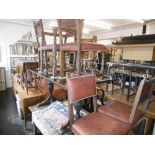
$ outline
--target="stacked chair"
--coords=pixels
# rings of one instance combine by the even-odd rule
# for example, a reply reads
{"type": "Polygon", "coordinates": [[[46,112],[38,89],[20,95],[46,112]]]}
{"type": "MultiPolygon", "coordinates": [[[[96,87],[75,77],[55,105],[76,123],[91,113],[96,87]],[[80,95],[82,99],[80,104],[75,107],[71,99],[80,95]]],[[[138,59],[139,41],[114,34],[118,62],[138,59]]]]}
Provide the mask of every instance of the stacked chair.
{"type": "MultiPolygon", "coordinates": [[[[59,46],[56,42],[56,38],[60,36],[57,33],[57,29],[55,28],[53,28],[53,32],[46,32],[44,29],[42,20],[40,19],[39,21],[35,22],[34,21],[34,26],[36,37],[37,42],[38,46],[38,55],[39,69],[41,73],[46,72],[49,74],[48,72],[49,68],[52,68],[53,71],[52,76],[57,76],[57,72],[56,57],[56,52],[60,50],[60,44],[59,46]],[[47,54],[48,52],[52,52],[53,54],[53,58],[52,56],[53,62],[50,63],[50,67],[49,64],[46,62],[48,61],[47,54]],[[52,37],[53,39],[53,44],[47,44],[46,41],[46,36],[49,36],[52,43],[52,37]]],[[[66,99],[66,91],[56,86],[54,86],[54,92],[53,89],[49,90],[49,96],[51,95],[51,90],[52,92],[53,96],[57,99],[61,99],[62,100],[66,99]]],[[[50,84],[53,85],[51,82],[48,82],[48,89],[50,86],[50,84]]],[[[50,98],[47,98],[47,102],[48,100],[50,98]]]]}

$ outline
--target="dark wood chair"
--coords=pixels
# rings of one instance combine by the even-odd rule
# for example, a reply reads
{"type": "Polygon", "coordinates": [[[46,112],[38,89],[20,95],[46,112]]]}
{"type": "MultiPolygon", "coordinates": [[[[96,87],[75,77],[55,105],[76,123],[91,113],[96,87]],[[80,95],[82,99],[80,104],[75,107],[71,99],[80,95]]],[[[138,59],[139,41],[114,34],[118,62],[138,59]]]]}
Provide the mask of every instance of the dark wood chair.
{"type": "Polygon", "coordinates": [[[129,134],[131,130],[131,125],[128,123],[124,123],[124,122],[114,118],[108,116],[102,113],[96,112],[97,108],[96,107],[96,79],[95,75],[88,75],[86,76],[82,76],[70,78],[67,78],[67,83],[68,97],[69,105],[68,103],[69,109],[70,123],[70,127],[71,131],[75,134],[82,135],[122,135],[129,134]],[[87,115],[75,121],[74,120],[73,105],[78,101],[83,100],[86,98],[90,98],[88,97],[93,97],[94,108],[94,112],[90,113],[87,115]]]}
{"type": "MultiPolygon", "coordinates": [[[[36,39],[38,44],[38,48],[39,62],[40,70],[42,73],[44,69],[48,70],[47,58],[48,60],[47,55],[47,53],[48,51],[53,52],[55,52],[59,50],[59,46],[60,45],[56,44],[56,37],[58,37],[57,30],[56,28],[53,28],[53,33],[51,28],[51,32],[45,32],[44,29],[43,24],[41,18],[39,21],[35,22],[34,21],[34,26],[36,37],[36,39]],[[45,36],[47,36],[51,37],[51,43],[53,38],[53,44],[47,44],[46,41],[45,36]]],[[[53,65],[52,63],[51,67],[53,65]]]]}
{"type": "Polygon", "coordinates": [[[33,60],[19,60],[16,66],[16,69],[18,74],[20,78],[20,83],[23,89],[27,89],[26,90],[28,96],[28,90],[32,88],[38,88],[38,83],[39,81],[37,76],[34,76],[27,71],[30,70],[36,70],[38,67],[38,62],[37,62],[33,60]]]}
{"type": "Polygon", "coordinates": [[[64,76],[65,73],[64,72],[65,68],[64,63],[64,53],[65,51],[70,52],[75,52],[76,56],[76,64],[73,66],[77,66],[73,68],[74,72],[75,70],[77,71],[77,75],[81,75],[81,65],[82,67],[81,60],[81,55],[82,51],[105,51],[106,49],[106,47],[104,45],[98,44],[95,42],[96,40],[95,36],[91,41],[93,42],[90,42],[90,40],[82,39],[82,32],[84,24],[84,20],[82,19],[58,19],[58,27],[60,43],[61,59],[61,64],[60,68],[61,72],[61,76],[64,76]],[[74,41],[72,42],[67,42],[67,38],[69,37],[74,37],[74,41]],[[62,35],[64,31],[65,32],[67,36],[66,37],[63,41],[62,35]]]}
{"type": "MultiPolygon", "coordinates": [[[[57,76],[57,69],[56,52],[60,50],[60,45],[55,41],[57,41],[57,37],[59,37],[58,33],[57,32],[57,27],[51,28],[51,32],[45,32],[44,29],[42,20],[40,19],[39,21],[35,22],[34,21],[34,26],[36,37],[36,38],[38,45],[38,49],[39,65],[39,69],[41,73],[45,71],[47,74],[49,68],[52,68],[52,75],[53,77],[57,76]],[[53,52],[51,56],[52,58],[51,64],[50,62],[48,65],[47,61],[48,61],[47,52],[53,52]],[[53,42],[53,44],[47,44],[45,38],[46,36],[50,36],[51,38],[51,43],[53,42]]],[[[53,91],[54,85],[52,82],[48,82],[48,89],[49,96],[46,100],[41,103],[44,104],[51,102],[52,98],[54,99],[52,100],[59,99],[61,96],[61,99],[66,99],[66,91],[60,88],[53,91]],[[56,94],[55,95],[51,95],[54,94],[56,94]],[[55,96],[57,97],[55,98],[54,96],[55,96]],[[61,95],[62,94],[64,95],[61,95]]],[[[64,37],[64,36],[65,35],[61,36],[64,37]]],[[[49,74],[51,74],[50,72],[49,74]]]]}
{"type": "Polygon", "coordinates": [[[77,57],[76,61],[74,59],[72,71],[74,70],[75,71],[77,67],[79,70],[80,66],[80,54],[79,54],[81,49],[80,49],[82,33],[83,25],[83,20],[69,19],[59,19],[57,20],[58,24],[59,39],[60,45],[60,60],[61,58],[60,67],[60,73],[62,77],[65,75],[65,71],[69,72],[68,71],[67,67],[65,65],[65,51],[71,51],[69,50],[73,48],[72,46],[73,46],[77,49],[72,51],[73,52],[77,51],[76,56],[77,57]],[[67,43],[68,39],[68,37],[72,37],[74,38],[73,43],[67,43]],[[65,39],[63,41],[63,33],[67,34],[66,35],[65,39]],[[66,49],[63,48],[66,47],[66,49]],[[74,63],[76,62],[76,64],[74,63]],[[78,68],[77,66],[78,64],[78,68]]]}
{"type": "Polygon", "coordinates": [[[131,124],[133,130],[135,127],[135,126],[139,124],[143,119],[151,98],[154,86],[155,86],[155,78],[148,80],[144,79],[141,81],[137,91],[133,105],[131,106],[127,104],[116,100],[104,106],[102,106],[97,110],[101,113],[116,119],[120,120],[125,123],[130,124],[131,124]],[[138,106],[141,106],[141,110],[139,110],[138,106]]]}

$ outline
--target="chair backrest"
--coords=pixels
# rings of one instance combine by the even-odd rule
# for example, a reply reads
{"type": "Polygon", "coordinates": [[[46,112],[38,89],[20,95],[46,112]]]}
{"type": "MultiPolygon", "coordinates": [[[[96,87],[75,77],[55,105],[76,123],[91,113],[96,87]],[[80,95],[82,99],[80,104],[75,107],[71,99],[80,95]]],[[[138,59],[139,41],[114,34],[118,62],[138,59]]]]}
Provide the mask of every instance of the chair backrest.
{"type": "Polygon", "coordinates": [[[73,123],[74,122],[73,105],[75,103],[81,100],[84,100],[86,98],[93,97],[94,109],[95,112],[96,110],[96,79],[95,75],[88,75],[86,76],[80,76],[71,78],[67,78],[67,87],[68,97],[69,105],[68,103],[69,108],[70,124],[71,127],[73,123]]]}
{"type": "Polygon", "coordinates": [[[76,24],[75,19],[61,19],[61,27],[62,31],[66,32],[70,34],[75,34],[76,32],[76,24]]]}
{"type": "Polygon", "coordinates": [[[67,37],[72,37],[72,35],[75,39],[76,41],[77,36],[79,36],[81,40],[82,36],[82,32],[84,23],[83,21],[85,20],[77,19],[59,19],[57,20],[58,22],[58,28],[62,29],[61,30],[61,31],[66,33],[65,44],[67,40],[67,37]]]}
{"type": "Polygon", "coordinates": [[[35,22],[34,21],[34,26],[36,37],[37,42],[39,47],[42,46],[46,45],[46,42],[44,32],[43,24],[41,18],[39,21],[35,22]]]}
{"type": "Polygon", "coordinates": [[[57,20],[58,26],[59,40],[60,46],[61,56],[60,56],[62,60],[60,66],[60,75],[63,76],[64,76],[64,65],[65,67],[64,62],[65,56],[63,55],[65,55],[62,49],[62,46],[67,43],[67,38],[70,37],[74,37],[74,42],[76,43],[77,49],[76,62],[76,66],[78,74],[79,76],[80,74],[81,63],[80,56],[81,49],[82,33],[84,23],[83,20],[79,19],[59,19],[57,20]],[[63,32],[66,32],[65,36],[66,34],[64,41],[62,35],[63,32]]]}
{"type": "Polygon", "coordinates": [[[67,78],[67,85],[68,95],[68,99],[70,104],[74,103],[80,100],[82,100],[86,98],[96,96],[96,84],[95,75],[88,75],[86,76],[80,76],[71,78],[67,78]]]}
{"type": "MultiPolygon", "coordinates": [[[[76,30],[77,32],[76,27],[76,19],[58,19],[59,23],[58,21],[58,26],[60,27],[62,31],[67,33],[68,34],[76,35],[76,30]]],[[[83,20],[79,20],[82,25],[81,32],[83,28],[83,23],[84,25],[83,20]]]]}
{"type": "Polygon", "coordinates": [[[129,119],[129,123],[132,123],[133,122],[136,111],[138,109],[138,105],[142,103],[143,107],[142,111],[145,113],[150,102],[152,95],[153,90],[155,86],[155,78],[149,79],[151,80],[146,80],[146,78],[145,78],[142,80],[141,81],[137,91],[133,105],[133,106],[129,119]]]}

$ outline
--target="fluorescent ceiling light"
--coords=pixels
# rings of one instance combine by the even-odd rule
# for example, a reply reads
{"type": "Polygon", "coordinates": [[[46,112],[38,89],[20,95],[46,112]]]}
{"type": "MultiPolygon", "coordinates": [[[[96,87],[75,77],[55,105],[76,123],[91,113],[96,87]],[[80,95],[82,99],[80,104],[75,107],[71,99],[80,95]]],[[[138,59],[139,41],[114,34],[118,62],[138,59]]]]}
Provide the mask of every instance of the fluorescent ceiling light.
{"type": "Polygon", "coordinates": [[[144,20],[140,19],[132,19],[132,20],[140,23],[144,23],[144,20]]]}
{"type": "Polygon", "coordinates": [[[83,33],[89,34],[88,33],[91,31],[87,28],[83,28],[83,33]]]}
{"type": "Polygon", "coordinates": [[[100,20],[84,20],[84,24],[87,25],[91,26],[96,27],[107,29],[111,29],[112,27],[112,25],[105,23],[100,20]]]}

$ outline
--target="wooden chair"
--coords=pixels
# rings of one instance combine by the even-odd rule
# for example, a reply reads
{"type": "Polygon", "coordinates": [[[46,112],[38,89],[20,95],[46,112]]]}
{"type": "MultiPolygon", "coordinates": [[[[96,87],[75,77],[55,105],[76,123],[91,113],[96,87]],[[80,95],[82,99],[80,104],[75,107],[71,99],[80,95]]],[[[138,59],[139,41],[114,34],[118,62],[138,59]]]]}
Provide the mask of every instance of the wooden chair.
{"type": "Polygon", "coordinates": [[[65,51],[70,52],[75,52],[76,56],[76,68],[73,68],[74,72],[75,70],[77,71],[77,75],[81,75],[81,65],[82,67],[81,60],[81,55],[82,51],[105,51],[106,49],[107,48],[103,45],[95,43],[96,39],[96,37],[94,37],[91,41],[93,42],[87,42],[91,40],[88,40],[82,39],[82,32],[84,24],[84,20],[82,19],[58,19],[58,29],[59,33],[61,57],[61,63],[60,68],[61,72],[61,76],[64,76],[64,72],[65,68],[64,63],[64,58],[65,60],[64,53],[65,51]],[[72,37],[74,37],[74,41],[70,43],[67,42],[67,38],[71,36],[72,37]],[[65,32],[67,36],[66,37],[63,41],[62,35],[64,31],[65,32]]]}
{"type": "Polygon", "coordinates": [[[86,76],[82,76],[70,78],[67,78],[67,85],[69,106],[70,126],[71,131],[75,134],[82,135],[120,135],[129,134],[131,129],[131,125],[129,124],[108,116],[104,114],[95,111],[97,110],[96,105],[96,79],[95,75],[88,75],[86,76]],[[91,113],[75,121],[74,122],[73,104],[88,97],[93,97],[94,109],[95,112],[91,113]]]}
{"type": "MultiPolygon", "coordinates": [[[[55,51],[59,50],[59,45],[56,44],[56,36],[58,36],[57,31],[57,30],[53,28],[53,32],[46,32],[44,30],[43,24],[41,18],[39,21],[35,22],[34,21],[34,26],[36,37],[36,38],[38,45],[38,49],[39,61],[40,71],[43,72],[43,70],[48,68],[47,59],[47,52],[50,51],[57,52],[55,51]],[[45,36],[48,36],[53,37],[53,44],[49,44],[47,45],[46,41],[45,36]]],[[[50,30],[52,31],[52,29],[50,30]]]]}
{"type": "Polygon", "coordinates": [[[60,72],[61,76],[64,76],[65,72],[63,71],[68,69],[66,68],[65,63],[65,51],[71,51],[72,49],[72,52],[75,51],[73,52],[77,51],[76,57],[77,57],[76,61],[74,59],[73,70],[77,70],[75,69],[75,65],[78,71],[78,75],[80,73],[80,69],[79,69],[81,65],[80,59],[81,43],[82,34],[83,24],[83,20],[77,19],[59,19],[57,20],[58,24],[59,39],[60,45],[60,60],[61,58],[60,67],[60,72]],[[74,39],[73,43],[67,43],[68,36],[69,37],[73,37],[74,39]],[[66,36],[64,40],[62,34],[65,33],[66,33],[66,36]],[[72,48],[75,48],[73,51],[72,48]],[[76,66],[75,63],[75,61],[76,62],[76,66]],[[64,48],[65,46],[65,50],[64,48]]]}
{"type": "Polygon", "coordinates": [[[136,94],[134,102],[132,106],[129,105],[116,100],[106,105],[99,108],[98,111],[101,113],[116,119],[120,120],[125,123],[130,124],[131,124],[133,130],[134,128],[134,127],[142,121],[150,101],[155,84],[155,78],[152,79],[147,81],[148,80],[144,79],[141,81],[136,94]],[[138,107],[141,105],[142,106],[141,109],[143,110],[139,110],[138,107]]]}
{"type": "MultiPolygon", "coordinates": [[[[39,66],[41,73],[45,70],[46,71],[48,72],[49,67],[52,67],[52,76],[57,76],[57,67],[56,56],[56,52],[59,51],[60,47],[60,45],[58,45],[56,41],[56,37],[60,37],[59,36],[57,33],[57,28],[51,28],[51,32],[45,32],[44,29],[43,24],[41,18],[39,21],[35,22],[34,23],[34,27],[36,35],[37,42],[38,44],[39,66]],[[47,52],[53,52],[52,55],[52,61],[49,66],[47,62],[47,52]],[[53,44],[48,44],[47,46],[45,36],[48,36],[53,37],[53,44]]],[[[51,94],[54,93],[58,100],[60,96],[62,99],[66,99],[66,91],[60,88],[55,90],[52,89],[52,90],[49,89],[49,97],[42,103],[46,103],[45,104],[51,101],[51,94]]],[[[50,87],[51,84],[53,89],[54,87],[52,86],[55,85],[51,82],[49,82],[49,87],[47,88],[51,88],[50,87]]],[[[63,36],[64,38],[64,35],[63,36]]],[[[52,40],[51,41],[52,43],[52,40]]]]}

